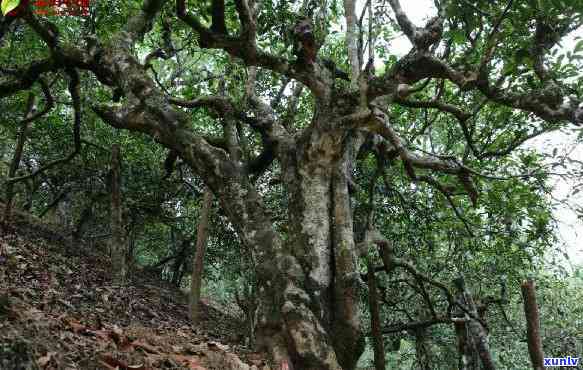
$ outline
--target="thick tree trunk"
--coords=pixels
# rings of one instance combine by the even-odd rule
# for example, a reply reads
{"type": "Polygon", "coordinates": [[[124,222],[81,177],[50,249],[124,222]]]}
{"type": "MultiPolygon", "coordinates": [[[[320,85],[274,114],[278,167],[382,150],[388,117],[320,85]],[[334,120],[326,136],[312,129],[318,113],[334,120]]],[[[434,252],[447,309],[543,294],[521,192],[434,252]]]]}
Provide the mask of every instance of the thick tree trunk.
{"type": "Polygon", "coordinates": [[[111,160],[111,232],[112,234],[110,246],[112,263],[112,277],[114,284],[123,284],[126,276],[125,250],[122,213],[121,184],[121,159],[120,148],[118,144],[112,145],[111,160]]]}
{"type": "MultiPolygon", "coordinates": [[[[256,331],[258,347],[270,350],[276,361],[296,370],[353,370],[365,345],[359,323],[357,301],[358,274],[350,205],[346,176],[346,162],[342,161],[343,139],[314,131],[311,138],[300,145],[286,149],[287,156],[282,159],[282,177],[289,196],[289,232],[286,242],[275,232],[267,211],[255,189],[244,177],[220,183],[209,183],[245,245],[249,247],[255,261],[259,295],[258,322],[256,331]]],[[[230,172],[236,175],[241,169],[233,162],[230,172]]]]}
{"type": "MultiPolygon", "coordinates": [[[[361,332],[357,306],[359,278],[353,232],[352,215],[347,182],[347,159],[355,157],[345,137],[318,129],[334,120],[321,109],[319,117],[320,123],[305,138],[279,149],[283,182],[289,198],[289,234],[284,238],[275,232],[269,213],[256,190],[250,182],[243,163],[237,159],[240,153],[234,150],[229,153],[214,152],[218,156],[229,156],[221,163],[203,159],[195,150],[188,134],[167,136],[164,131],[159,131],[159,139],[170,147],[179,149],[183,160],[198,171],[221,172],[229,175],[221,180],[213,176],[206,177],[207,184],[216,196],[245,246],[249,248],[256,265],[259,302],[256,334],[258,347],[270,350],[275,361],[297,370],[353,370],[364,348],[364,340],[361,332]]],[[[227,123],[229,142],[233,128],[227,123]]]]}
{"type": "Polygon", "coordinates": [[[203,202],[197,230],[197,236],[196,247],[193,259],[193,269],[191,277],[191,287],[190,310],[191,319],[195,324],[198,320],[199,310],[198,311],[201,294],[201,287],[204,265],[204,255],[206,249],[210,210],[212,205],[213,195],[209,189],[205,189],[203,202]]]}
{"type": "MultiPolygon", "coordinates": [[[[295,366],[300,369],[353,369],[364,347],[364,342],[360,327],[357,304],[359,280],[354,242],[352,218],[346,175],[347,167],[345,160],[349,154],[343,137],[323,133],[315,129],[308,140],[294,151],[294,157],[284,161],[284,182],[290,195],[289,210],[290,233],[287,248],[290,252],[289,261],[293,274],[284,281],[283,308],[284,335],[295,366]]],[[[323,113],[320,118],[324,121],[330,121],[323,113]]],[[[263,332],[260,327],[257,334],[260,338],[263,332]]]]}

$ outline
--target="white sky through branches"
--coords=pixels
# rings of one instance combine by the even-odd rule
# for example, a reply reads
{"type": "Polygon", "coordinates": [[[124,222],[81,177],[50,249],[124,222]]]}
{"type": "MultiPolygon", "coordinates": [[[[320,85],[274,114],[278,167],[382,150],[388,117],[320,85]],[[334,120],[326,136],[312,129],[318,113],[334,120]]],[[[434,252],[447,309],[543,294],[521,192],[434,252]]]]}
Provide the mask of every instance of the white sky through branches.
{"type": "MultiPolygon", "coordinates": [[[[569,257],[571,263],[579,265],[583,264],[583,243],[579,240],[583,235],[583,223],[577,216],[576,210],[583,202],[583,188],[580,193],[572,194],[576,187],[582,181],[577,179],[566,179],[558,177],[553,177],[551,182],[555,187],[550,197],[554,205],[554,215],[558,222],[558,229],[559,247],[563,246],[569,257]]],[[[522,146],[526,148],[533,148],[542,153],[552,156],[554,148],[557,148],[557,158],[564,154],[583,163],[583,145],[577,139],[580,130],[572,125],[559,131],[549,133],[529,141],[522,146]]],[[[437,14],[432,0],[415,0],[413,1],[401,1],[402,8],[414,24],[423,26],[424,22],[437,14]]],[[[390,53],[399,56],[403,56],[410,50],[412,45],[405,36],[401,34],[390,42],[390,53]]],[[[578,40],[583,39],[583,27],[580,28],[566,37],[559,46],[559,54],[565,53],[574,49],[575,44],[578,40]]],[[[555,171],[563,173],[573,169],[581,171],[583,168],[576,169],[572,167],[559,168],[555,171]]],[[[357,7],[357,14],[360,14],[363,5],[366,1],[359,0],[357,7]]],[[[583,167],[580,163],[578,167],[583,167]]]]}

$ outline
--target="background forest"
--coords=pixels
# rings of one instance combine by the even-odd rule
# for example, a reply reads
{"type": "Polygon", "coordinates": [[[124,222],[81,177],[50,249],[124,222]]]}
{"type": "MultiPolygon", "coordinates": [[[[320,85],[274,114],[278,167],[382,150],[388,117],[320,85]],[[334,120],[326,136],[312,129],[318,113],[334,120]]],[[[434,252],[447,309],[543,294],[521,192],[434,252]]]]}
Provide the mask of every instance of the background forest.
{"type": "Polygon", "coordinates": [[[412,25],[397,0],[341,1],[223,1],[91,0],[88,16],[41,16],[27,0],[18,6],[18,16],[0,16],[0,190],[4,222],[10,222],[11,212],[24,210],[66,234],[69,248],[79,254],[97,252],[114,258],[112,278],[122,284],[134,275],[145,271],[188,293],[205,192],[214,192],[208,218],[202,296],[236,313],[245,324],[245,346],[272,347],[263,337],[276,326],[262,327],[269,310],[285,312],[287,300],[315,314],[296,321],[319,321],[325,334],[313,338],[334,338],[334,321],[352,321],[315,306],[330,289],[332,312],[340,300],[351,295],[365,346],[328,341],[338,361],[318,349],[325,361],[312,359],[292,329],[295,316],[284,316],[290,341],[269,353],[275,361],[288,361],[298,369],[380,368],[395,369],[531,369],[521,286],[526,279],[535,280],[543,350],[546,357],[583,356],[583,269],[581,260],[572,261],[557,232],[556,207],[565,203],[581,214],[581,205],[551,196],[558,180],[579,185],[583,163],[559,147],[542,151],[528,143],[562,129],[577,145],[583,140],[579,126],[583,123],[583,4],[580,0],[437,1],[422,24],[412,25]],[[334,266],[330,286],[339,279],[345,248],[351,251],[346,275],[354,277],[349,294],[326,286],[324,273],[308,263],[326,254],[334,266]],[[281,288],[296,282],[292,266],[286,271],[286,251],[300,261],[306,309],[285,293],[271,293],[270,282],[281,288]],[[470,324],[475,322],[488,338],[492,367],[486,364],[470,324]],[[411,51],[397,57],[391,43],[399,37],[409,38],[411,51]],[[256,225],[268,224],[270,239],[253,239],[262,232],[256,225]],[[119,174],[111,157],[116,146],[120,151],[119,174]],[[471,293],[474,304],[459,302],[464,291],[471,293]],[[344,168],[335,172],[337,158],[348,156],[344,168]],[[367,120],[381,115],[387,124],[376,126],[367,120]],[[455,318],[464,317],[469,328],[458,329],[455,318]],[[112,195],[118,186],[121,198],[117,210],[112,195]],[[466,353],[458,330],[467,331],[466,353]],[[356,359],[342,358],[343,349],[356,355],[356,359]],[[265,272],[270,262],[281,270],[265,272]],[[567,48],[560,41],[569,36],[572,41],[567,48]],[[347,215],[338,207],[346,199],[347,215]],[[438,68],[432,58],[448,64],[438,68]]]}

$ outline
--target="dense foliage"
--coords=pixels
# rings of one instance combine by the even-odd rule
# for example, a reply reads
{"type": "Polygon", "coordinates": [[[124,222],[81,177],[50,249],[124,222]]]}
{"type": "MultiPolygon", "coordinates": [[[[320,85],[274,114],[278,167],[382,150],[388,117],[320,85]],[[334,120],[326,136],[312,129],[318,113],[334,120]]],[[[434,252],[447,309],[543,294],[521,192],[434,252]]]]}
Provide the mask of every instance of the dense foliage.
{"type": "Polygon", "coordinates": [[[549,156],[525,145],[530,140],[565,127],[583,124],[583,38],[583,4],[580,0],[436,1],[423,26],[412,24],[397,0],[348,1],[198,1],[91,1],[89,17],[41,16],[24,0],[14,16],[0,16],[0,168],[4,198],[18,208],[68,228],[73,248],[107,250],[111,232],[110,207],[110,157],[113,143],[122,147],[123,225],[127,262],[131,270],[148,270],[180,287],[188,287],[202,195],[207,185],[215,194],[205,265],[205,293],[213,299],[239,306],[249,323],[249,343],[282,330],[284,340],[271,343],[274,361],[289,361],[299,368],[350,369],[360,357],[362,337],[368,344],[358,366],[373,362],[367,269],[376,269],[384,347],[388,368],[456,368],[460,363],[454,322],[457,314],[486,328],[494,365],[510,369],[529,368],[520,282],[533,277],[537,281],[544,353],[554,357],[582,354],[581,267],[570,267],[556,235],[551,180],[578,176],[580,161],[549,156]],[[453,287],[461,275],[474,298],[480,319],[466,315],[453,287]],[[322,347],[307,345],[294,334],[297,321],[318,328],[303,337],[321,339],[322,347]],[[406,37],[412,46],[406,53],[393,48],[395,37],[406,37]],[[381,245],[392,245],[387,263],[381,245]],[[21,159],[16,156],[19,139],[24,144],[21,159]]]}

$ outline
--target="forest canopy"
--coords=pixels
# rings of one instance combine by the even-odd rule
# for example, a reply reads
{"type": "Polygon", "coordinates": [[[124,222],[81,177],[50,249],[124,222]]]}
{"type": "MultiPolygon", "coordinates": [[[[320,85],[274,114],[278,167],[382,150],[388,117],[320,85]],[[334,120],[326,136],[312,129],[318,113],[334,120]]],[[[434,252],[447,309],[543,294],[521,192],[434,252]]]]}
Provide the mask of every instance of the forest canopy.
{"type": "Polygon", "coordinates": [[[121,282],[135,270],[147,270],[179,287],[188,287],[197,267],[193,267],[195,245],[207,240],[203,291],[214,299],[238,305],[247,320],[249,345],[267,352],[282,369],[357,369],[373,361],[375,368],[464,369],[531,368],[546,355],[553,357],[583,355],[581,325],[581,267],[572,267],[558,240],[553,183],[579,178],[582,163],[558,150],[542,153],[528,143],[562,129],[578,141],[583,120],[583,0],[434,0],[423,22],[413,22],[403,0],[301,0],[136,0],[69,2],[42,9],[32,1],[3,0],[0,24],[0,156],[2,218],[7,221],[16,209],[63,226],[73,247],[81,251],[97,249],[112,256],[112,277],[121,282]],[[540,313],[534,321],[527,308],[534,280],[540,313]],[[394,46],[398,38],[406,38],[409,48],[404,52],[394,46]],[[530,335],[540,320],[542,336],[530,335]]]}

